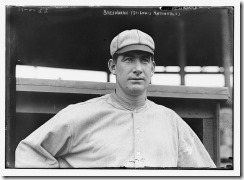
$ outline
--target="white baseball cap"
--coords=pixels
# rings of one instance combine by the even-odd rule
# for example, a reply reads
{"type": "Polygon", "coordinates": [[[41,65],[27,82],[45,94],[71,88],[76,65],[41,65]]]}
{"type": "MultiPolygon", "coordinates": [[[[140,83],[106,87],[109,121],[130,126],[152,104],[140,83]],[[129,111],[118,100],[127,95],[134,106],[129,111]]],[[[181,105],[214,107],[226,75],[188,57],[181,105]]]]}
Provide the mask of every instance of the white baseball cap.
{"type": "Polygon", "coordinates": [[[110,53],[112,57],[115,53],[119,54],[130,51],[137,50],[149,52],[149,53],[154,54],[155,46],[154,42],[151,36],[141,31],[136,29],[131,29],[133,30],[126,30],[117,35],[111,42],[110,47],[110,53]]]}

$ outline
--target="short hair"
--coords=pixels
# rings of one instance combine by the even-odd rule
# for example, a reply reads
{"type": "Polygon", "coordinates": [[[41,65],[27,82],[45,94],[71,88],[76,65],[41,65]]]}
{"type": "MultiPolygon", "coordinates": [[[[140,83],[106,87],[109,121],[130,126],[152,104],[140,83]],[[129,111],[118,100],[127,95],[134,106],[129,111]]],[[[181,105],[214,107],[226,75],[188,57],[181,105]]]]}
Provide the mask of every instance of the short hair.
{"type": "Polygon", "coordinates": [[[114,62],[117,62],[117,57],[118,59],[119,54],[115,53],[114,54],[112,58],[114,62]]]}

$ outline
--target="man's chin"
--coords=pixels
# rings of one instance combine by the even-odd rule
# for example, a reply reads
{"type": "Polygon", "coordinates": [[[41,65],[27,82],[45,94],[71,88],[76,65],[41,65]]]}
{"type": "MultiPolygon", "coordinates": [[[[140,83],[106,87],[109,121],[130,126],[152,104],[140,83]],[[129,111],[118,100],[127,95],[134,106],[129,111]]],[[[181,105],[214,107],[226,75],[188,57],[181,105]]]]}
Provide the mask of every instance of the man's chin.
{"type": "Polygon", "coordinates": [[[144,93],[146,89],[144,86],[140,85],[132,85],[134,86],[129,88],[130,94],[136,96],[140,95],[144,93]]]}

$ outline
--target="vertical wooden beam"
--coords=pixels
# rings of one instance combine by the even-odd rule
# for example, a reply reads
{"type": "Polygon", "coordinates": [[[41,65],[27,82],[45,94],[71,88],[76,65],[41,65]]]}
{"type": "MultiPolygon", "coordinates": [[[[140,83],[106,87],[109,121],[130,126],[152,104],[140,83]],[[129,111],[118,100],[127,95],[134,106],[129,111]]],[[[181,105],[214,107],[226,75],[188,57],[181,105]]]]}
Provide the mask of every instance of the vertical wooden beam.
{"type": "Polygon", "coordinates": [[[233,64],[233,23],[233,10],[230,6],[229,8],[223,9],[221,11],[221,20],[222,28],[221,26],[222,34],[222,53],[224,70],[225,82],[225,86],[229,88],[230,95],[232,96],[232,94],[230,84],[230,69],[231,64],[233,64]]]}
{"type": "Polygon", "coordinates": [[[14,10],[10,7],[6,7],[6,61],[6,86],[5,92],[6,90],[5,103],[6,106],[5,111],[5,144],[5,168],[12,168],[14,167],[15,157],[15,147],[16,149],[15,136],[16,129],[15,124],[16,124],[15,119],[16,118],[15,111],[16,107],[15,103],[16,83],[15,72],[16,50],[16,35],[12,26],[12,23],[10,26],[11,20],[11,11],[14,10]]]}
{"type": "Polygon", "coordinates": [[[185,73],[184,68],[186,64],[186,50],[185,45],[186,47],[185,42],[185,29],[184,31],[185,25],[183,21],[179,21],[178,23],[179,31],[179,45],[178,49],[179,49],[178,53],[178,57],[180,69],[181,85],[185,85],[185,73]]]}
{"type": "Polygon", "coordinates": [[[220,103],[218,102],[216,102],[216,115],[214,123],[214,143],[215,147],[214,145],[215,149],[214,151],[215,153],[215,158],[216,166],[219,167],[220,167],[220,133],[219,128],[220,130],[219,126],[220,126],[219,122],[220,110],[220,103]]]}

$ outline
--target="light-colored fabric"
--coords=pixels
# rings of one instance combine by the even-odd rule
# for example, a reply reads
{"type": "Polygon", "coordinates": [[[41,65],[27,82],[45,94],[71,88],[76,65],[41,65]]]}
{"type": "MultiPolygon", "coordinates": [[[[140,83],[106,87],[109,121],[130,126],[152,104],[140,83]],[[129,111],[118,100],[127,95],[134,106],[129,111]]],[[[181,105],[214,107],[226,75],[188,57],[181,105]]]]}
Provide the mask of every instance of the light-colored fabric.
{"type": "Polygon", "coordinates": [[[117,101],[114,94],[110,94],[101,97],[92,99],[84,102],[69,106],[61,111],[25,139],[21,141],[16,150],[16,167],[21,168],[67,168],[71,167],[75,168],[112,167],[131,167],[135,168],[144,167],[216,167],[203,145],[197,136],[185,122],[173,111],[163,106],[156,104],[147,99],[144,106],[139,109],[133,110],[117,101]]]}
{"type": "Polygon", "coordinates": [[[111,42],[110,47],[110,53],[112,57],[115,53],[119,53],[120,54],[129,51],[136,50],[145,51],[154,54],[155,46],[155,44],[151,36],[141,31],[136,29],[131,29],[133,30],[126,30],[117,35],[111,42]]]}

